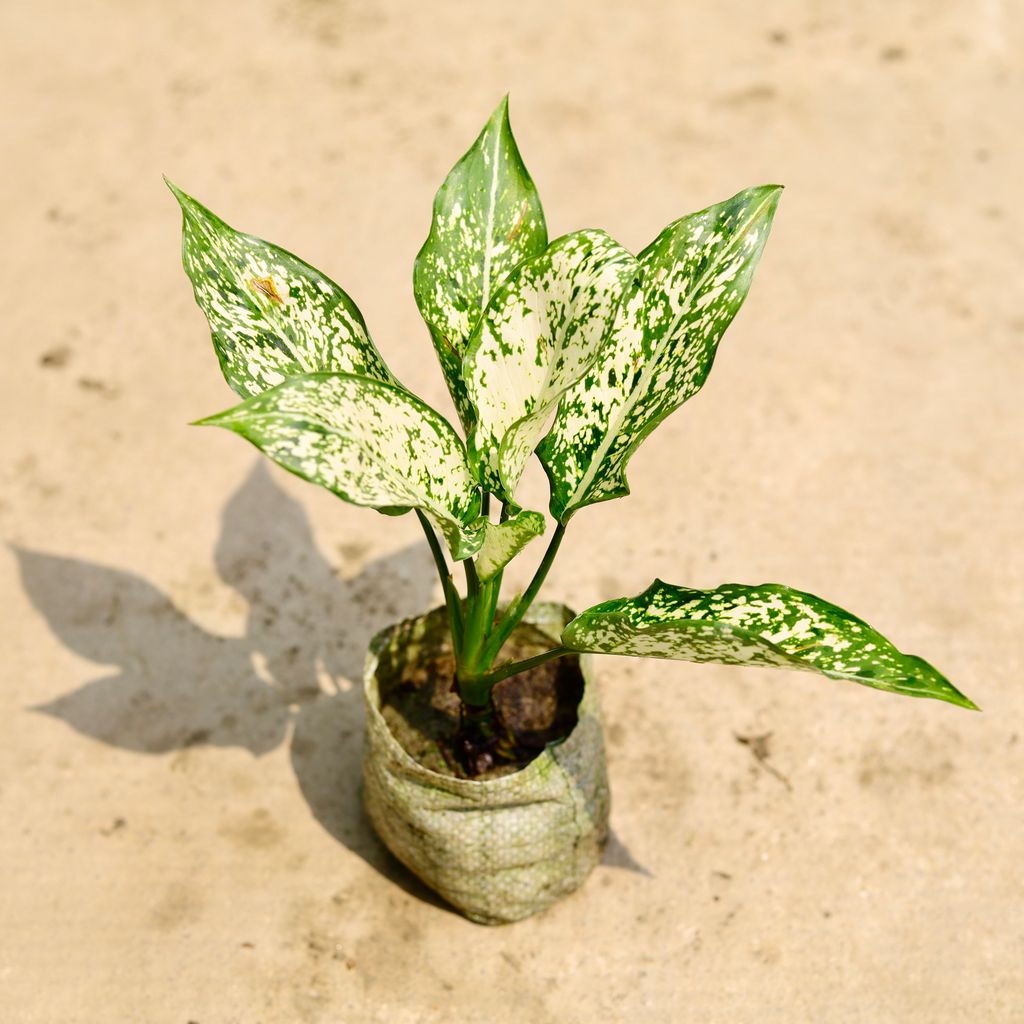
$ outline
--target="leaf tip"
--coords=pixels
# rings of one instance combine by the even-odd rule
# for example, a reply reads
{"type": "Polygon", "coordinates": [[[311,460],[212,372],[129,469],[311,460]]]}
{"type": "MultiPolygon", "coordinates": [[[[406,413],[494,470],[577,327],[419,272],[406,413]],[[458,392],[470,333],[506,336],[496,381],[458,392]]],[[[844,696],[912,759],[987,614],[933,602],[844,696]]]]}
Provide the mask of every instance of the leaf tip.
{"type": "Polygon", "coordinates": [[[183,209],[192,202],[191,198],[165,174],[162,177],[165,184],[175,198],[183,209]]]}
{"type": "Polygon", "coordinates": [[[190,426],[231,426],[226,421],[230,414],[230,410],[227,412],[223,412],[214,414],[191,421],[187,424],[190,426]]]}
{"type": "Polygon", "coordinates": [[[927,688],[925,692],[926,696],[932,697],[965,709],[981,712],[981,708],[962,692],[946,677],[926,661],[912,654],[909,658],[917,667],[918,671],[911,676],[919,683],[923,682],[927,688]]]}
{"type": "Polygon", "coordinates": [[[982,712],[982,708],[973,701],[950,684],[952,693],[947,699],[951,703],[970,711],[982,712]]]}
{"type": "Polygon", "coordinates": [[[164,175],[163,180],[177,201],[185,218],[186,222],[192,222],[198,226],[203,223],[218,220],[203,205],[164,175]]]}
{"type": "Polygon", "coordinates": [[[751,190],[758,195],[760,201],[765,204],[769,215],[774,215],[784,190],[785,186],[777,183],[766,183],[751,190]]]}

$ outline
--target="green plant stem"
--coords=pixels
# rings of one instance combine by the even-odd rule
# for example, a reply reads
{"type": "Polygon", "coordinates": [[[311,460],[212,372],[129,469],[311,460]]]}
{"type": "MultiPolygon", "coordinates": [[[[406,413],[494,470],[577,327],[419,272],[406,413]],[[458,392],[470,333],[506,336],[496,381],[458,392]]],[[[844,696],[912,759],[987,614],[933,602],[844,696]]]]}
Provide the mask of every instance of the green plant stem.
{"type": "Polygon", "coordinates": [[[484,640],[484,615],[485,603],[478,592],[467,596],[465,608],[464,633],[464,642],[459,656],[458,671],[460,679],[475,674],[479,656],[484,640]]]}
{"type": "MultiPolygon", "coordinates": [[[[467,577],[475,580],[475,585],[471,587],[467,596],[464,629],[464,642],[458,662],[457,673],[461,691],[465,684],[471,687],[472,681],[478,677],[481,664],[481,657],[491,631],[492,621],[494,580],[481,584],[467,562],[467,577]]],[[[469,703],[481,703],[478,699],[469,703]]]]}
{"type": "Polygon", "coordinates": [[[481,584],[472,558],[468,558],[463,561],[467,585],[467,594],[472,597],[481,592],[481,584]]]}
{"type": "Polygon", "coordinates": [[[519,662],[511,662],[504,664],[480,677],[479,682],[481,687],[485,686],[490,690],[497,683],[512,676],[529,670],[547,662],[547,661],[573,653],[572,649],[561,646],[519,662]]]}
{"type": "Polygon", "coordinates": [[[485,670],[490,665],[534,601],[550,569],[558,550],[565,532],[565,524],[558,523],[543,558],[526,591],[511,604],[493,632],[484,648],[480,661],[485,670]]]}
{"type": "MultiPolygon", "coordinates": [[[[502,584],[504,569],[500,569],[491,582],[491,601],[489,607],[487,620],[489,629],[493,626],[502,584]]],[[[508,504],[501,502],[499,517],[499,524],[506,522],[509,517],[508,504]]]]}
{"type": "Polygon", "coordinates": [[[460,682],[465,678],[475,675],[478,657],[485,640],[488,626],[486,614],[489,603],[489,594],[488,585],[481,583],[472,557],[462,560],[466,578],[466,595],[464,626],[464,643],[458,657],[457,668],[457,675],[460,682]]]}
{"type": "Polygon", "coordinates": [[[488,631],[492,628],[494,623],[497,606],[499,600],[502,580],[502,573],[500,570],[497,575],[489,582],[489,600],[486,620],[488,631]]]}
{"type": "Polygon", "coordinates": [[[460,599],[445,558],[432,525],[423,513],[417,509],[416,514],[423,529],[437,569],[445,599],[453,641],[453,647],[458,658],[462,649],[464,636],[464,626],[460,599]]]}
{"type": "MultiPolygon", "coordinates": [[[[460,691],[465,701],[478,692],[472,687],[479,674],[480,658],[489,637],[493,622],[500,580],[493,579],[483,582],[479,579],[474,560],[470,558],[463,561],[467,585],[467,593],[464,623],[464,643],[459,654],[457,670],[460,691]]],[[[490,494],[485,491],[481,501],[482,515],[489,517],[490,509],[490,494]]]]}

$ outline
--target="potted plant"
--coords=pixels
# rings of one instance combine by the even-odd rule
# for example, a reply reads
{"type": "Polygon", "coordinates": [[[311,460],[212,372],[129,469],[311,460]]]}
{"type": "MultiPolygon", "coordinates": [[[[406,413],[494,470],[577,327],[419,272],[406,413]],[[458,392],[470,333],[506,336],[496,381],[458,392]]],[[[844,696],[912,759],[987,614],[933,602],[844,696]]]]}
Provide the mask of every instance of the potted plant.
{"type": "Polygon", "coordinates": [[[601,230],[579,230],[549,242],[539,196],[518,152],[504,100],[437,192],[429,234],[415,261],[414,287],[464,433],[397,382],[375,346],[356,304],[336,283],[285,250],[232,228],[172,184],[184,214],[183,263],[209,323],[223,374],[243,402],[203,421],[241,434],[288,471],[386,515],[417,514],[436,562],[445,606],[384,630],[370,644],[365,680],[367,728],[363,794],[370,818],[388,847],[423,879],[472,919],[492,923],[523,918],[577,887],[596,864],[607,835],[608,795],[599,710],[588,657],[598,653],[797,668],[897,693],[975,706],[927,662],[898,650],[865,622],[818,597],[775,584],[722,586],[705,592],[656,580],[642,595],[603,602],[579,614],[536,600],[570,521],[587,505],[627,495],[626,467],[633,452],[658,423],[700,389],[710,370],[721,336],[740,308],[767,238],[781,188],[759,186],[670,224],[636,257],[601,230]],[[544,514],[517,505],[517,483],[534,453],[550,478],[552,537],[527,590],[503,602],[501,577],[508,562],[547,528],[544,514]],[[463,562],[465,592],[454,584],[448,560],[463,562]]]}

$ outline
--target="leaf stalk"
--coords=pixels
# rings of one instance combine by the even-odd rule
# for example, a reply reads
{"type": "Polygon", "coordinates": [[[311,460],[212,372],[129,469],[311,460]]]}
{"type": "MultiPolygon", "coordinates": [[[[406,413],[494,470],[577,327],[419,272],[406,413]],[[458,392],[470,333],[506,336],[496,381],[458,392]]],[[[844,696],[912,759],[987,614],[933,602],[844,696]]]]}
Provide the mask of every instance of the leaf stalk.
{"type": "Polygon", "coordinates": [[[432,525],[422,511],[416,508],[416,514],[425,533],[428,545],[436,565],[445,599],[456,657],[459,658],[462,649],[464,636],[464,625],[460,598],[453,581],[452,576],[432,525]]]}

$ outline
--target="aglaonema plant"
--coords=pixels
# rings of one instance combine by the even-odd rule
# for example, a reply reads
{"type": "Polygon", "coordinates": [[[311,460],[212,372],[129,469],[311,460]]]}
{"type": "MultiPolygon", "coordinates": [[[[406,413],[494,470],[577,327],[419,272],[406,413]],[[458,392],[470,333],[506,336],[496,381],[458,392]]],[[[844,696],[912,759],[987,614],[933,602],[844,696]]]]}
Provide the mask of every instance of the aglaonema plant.
{"type": "Polygon", "coordinates": [[[900,694],[940,699],[970,709],[975,705],[926,661],[903,653],[865,622],[821,598],[777,584],[726,584],[708,591],[657,581],[639,595],[601,603],[572,618],[551,650],[512,664],[500,652],[540,591],[569,524],[586,506],[626,495],[628,461],[653,428],[703,387],[724,332],[744,302],[782,191],[778,185],[760,185],[670,224],[636,257],[601,230],[583,229],[549,241],[540,200],[512,135],[504,100],[435,195],[430,233],[415,260],[414,290],[463,429],[464,439],[446,419],[403,386],[388,369],[351,297],[328,277],[276,245],[236,231],[172,184],[184,215],[184,265],[209,324],[223,373],[243,402],[201,422],[238,432],[284,468],[352,503],[393,515],[416,512],[436,563],[447,608],[467,745],[486,743],[496,728],[491,696],[497,682],[569,653],[586,652],[802,669],[900,694]],[[501,597],[503,569],[526,545],[546,531],[545,515],[517,504],[519,478],[535,453],[550,480],[551,541],[529,586],[505,604],[501,597]],[[464,563],[465,591],[459,594],[447,559],[464,563]]]}

